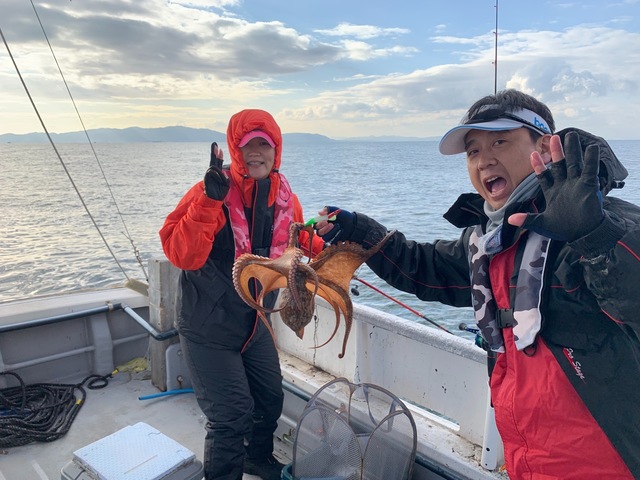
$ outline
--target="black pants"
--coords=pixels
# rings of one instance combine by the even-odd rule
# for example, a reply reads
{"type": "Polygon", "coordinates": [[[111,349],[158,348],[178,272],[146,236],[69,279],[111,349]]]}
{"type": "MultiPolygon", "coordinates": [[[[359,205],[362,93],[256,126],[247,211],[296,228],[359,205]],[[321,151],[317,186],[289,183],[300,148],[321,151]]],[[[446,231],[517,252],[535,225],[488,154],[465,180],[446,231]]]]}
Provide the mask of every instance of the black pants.
{"type": "Polygon", "coordinates": [[[192,383],[199,405],[207,419],[204,458],[205,480],[241,480],[245,453],[248,457],[258,460],[268,457],[273,451],[273,434],[282,411],[283,403],[282,378],[277,351],[272,336],[260,321],[254,337],[242,353],[238,350],[217,345],[197,343],[180,335],[180,341],[191,376],[192,383]]]}

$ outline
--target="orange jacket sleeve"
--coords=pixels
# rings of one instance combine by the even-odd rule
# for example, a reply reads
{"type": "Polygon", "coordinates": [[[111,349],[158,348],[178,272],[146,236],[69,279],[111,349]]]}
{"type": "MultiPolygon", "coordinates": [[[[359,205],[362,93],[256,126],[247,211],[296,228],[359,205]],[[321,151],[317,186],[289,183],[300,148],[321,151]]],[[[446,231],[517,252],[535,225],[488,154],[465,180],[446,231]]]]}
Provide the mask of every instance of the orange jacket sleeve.
{"type": "MultiPolygon", "coordinates": [[[[222,229],[226,221],[222,207],[223,202],[210,199],[203,194],[204,188],[202,181],[195,185],[186,193],[177,206],[167,217],[159,233],[164,253],[171,263],[178,268],[185,270],[197,270],[204,265],[210,253],[214,240],[215,235],[222,229]]],[[[294,222],[304,222],[303,210],[297,197],[294,193],[294,222]]],[[[312,247],[313,256],[317,255],[324,247],[322,239],[314,235],[312,247]]],[[[300,232],[299,242],[305,251],[309,240],[308,232],[300,232]]]]}
{"type": "Polygon", "coordinates": [[[164,253],[171,263],[178,268],[185,270],[195,270],[201,268],[205,263],[210,253],[216,232],[217,234],[226,222],[222,206],[224,202],[211,199],[204,195],[204,186],[202,180],[187,192],[174,210],[167,217],[159,233],[164,253]]]}
{"type": "MultiPolygon", "coordinates": [[[[307,256],[313,258],[322,251],[324,247],[324,243],[321,237],[314,235],[312,241],[312,251],[310,256],[307,247],[309,243],[309,234],[305,231],[301,231],[298,240],[299,244],[307,256]]],[[[300,223],[304,223],[304,219],[303,210],[298,198],[295,194],[293,194],[294,204],[294,222],[300,223]]]]}

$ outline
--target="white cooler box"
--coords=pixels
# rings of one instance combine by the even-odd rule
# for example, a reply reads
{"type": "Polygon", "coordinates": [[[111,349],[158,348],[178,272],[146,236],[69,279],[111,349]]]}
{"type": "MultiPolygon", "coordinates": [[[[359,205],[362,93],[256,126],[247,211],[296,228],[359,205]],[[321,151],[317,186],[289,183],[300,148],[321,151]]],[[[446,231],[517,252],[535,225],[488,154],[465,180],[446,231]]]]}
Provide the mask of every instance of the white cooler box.
{"type": "Polygon", "coordinates": [[[201,480],[204,476],[202,463],[197,459],[194,453],[149,425],[141,422],[134,425],[126,427],[74,452],[73,458],[61,469],[61,480],[201,480]]]}

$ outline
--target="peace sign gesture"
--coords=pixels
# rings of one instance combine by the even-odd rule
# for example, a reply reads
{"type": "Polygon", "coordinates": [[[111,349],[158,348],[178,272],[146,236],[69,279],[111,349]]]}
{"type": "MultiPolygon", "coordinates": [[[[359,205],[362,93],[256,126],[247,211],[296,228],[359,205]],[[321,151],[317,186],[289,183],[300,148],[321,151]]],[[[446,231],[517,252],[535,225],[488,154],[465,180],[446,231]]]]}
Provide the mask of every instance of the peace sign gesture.
{"type": "Polygon", "coordinates": [[[604,218],[602,194],[599,188],[599,148],[596,144],[588,146],[583,157],[579,136],[573,131],[564,136],[564,150],[559,135],[552,136],[550,146],[552,162],[546,165],[539,152],[535,151],[531,155],[531,164],[540,183],[546,202],[546,210],[537,214],[528,214],[520,213],[512,215],[507,219],[510,224],[529,229],[549,238],[571,242],[586,235],[596,229],[604,218]]]}

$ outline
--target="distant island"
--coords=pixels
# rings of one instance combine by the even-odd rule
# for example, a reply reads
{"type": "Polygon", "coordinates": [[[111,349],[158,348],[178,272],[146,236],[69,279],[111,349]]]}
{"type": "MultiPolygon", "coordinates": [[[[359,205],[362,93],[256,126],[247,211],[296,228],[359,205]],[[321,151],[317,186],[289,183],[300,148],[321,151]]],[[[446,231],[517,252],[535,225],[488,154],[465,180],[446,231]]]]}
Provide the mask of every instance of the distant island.
{"type": "MultiPolygon", "coordinates": [[[[87,130],[90,141],[96,143],[160,142],[217,142],[222,144],[226,143],[226,134],[219,131],[178,126],[151,128],[132,127],[121,129],[104,128],[87,130]]],[[[323,143],[341,141],[380,142],[429,141],[439,140],[439,137],[427,137],[375,136],[333,139],[323,135],[306,133],[284,133],[283,138],[286,143],[323,143]]],[[[0,143],[37,143],[48,142],[47,136],[43,132],[23,134],[0,134],[0,143]]],[[[87,134],[83,131],[62,133],[50,133],[52,140],[56,143],[82,143],[87,142],[87,134]]]]}

